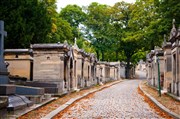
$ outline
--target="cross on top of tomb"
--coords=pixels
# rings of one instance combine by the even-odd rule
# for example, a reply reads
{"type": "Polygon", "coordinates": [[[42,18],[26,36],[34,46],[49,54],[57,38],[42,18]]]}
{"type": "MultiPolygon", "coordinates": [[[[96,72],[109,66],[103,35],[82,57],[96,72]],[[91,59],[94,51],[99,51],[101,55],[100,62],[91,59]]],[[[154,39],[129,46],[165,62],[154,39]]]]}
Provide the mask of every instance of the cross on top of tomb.
{"type": "Polygon", "coordinates": [[[174,18],[172,24],[173,28],[175,28],[175,20],[174,18]]]}
{"type": "Polygon", "coordinates": [[[0,57],[3,57],[4,47],[4,36],[7,36],[7,32],[5,31],[4,30],[4,21],[0,20],[0,57]]]}
{"type": "Polygon", "coordinates": [[[74,42],[74,48],[79,49],[77,45],[77,39],[75,37],[74,42]]]}

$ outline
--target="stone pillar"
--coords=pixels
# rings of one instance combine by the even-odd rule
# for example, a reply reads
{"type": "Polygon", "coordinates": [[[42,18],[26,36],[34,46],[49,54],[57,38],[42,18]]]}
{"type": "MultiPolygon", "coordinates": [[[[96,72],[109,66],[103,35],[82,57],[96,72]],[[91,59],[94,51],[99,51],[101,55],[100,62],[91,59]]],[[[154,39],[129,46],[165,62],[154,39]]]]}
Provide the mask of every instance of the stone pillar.
{"type": "Polygon", "coordinates": [[[171,46],[172,48],[171,42],[167,42],[166,40],[166,36],[164,36],[164,41],[162,46],[164,51],[164,77],[163,90],[167,92],[168,90],[170,93],[171,89],[170,84],[172,81],[172,66],[171,51],[171,46]]]}

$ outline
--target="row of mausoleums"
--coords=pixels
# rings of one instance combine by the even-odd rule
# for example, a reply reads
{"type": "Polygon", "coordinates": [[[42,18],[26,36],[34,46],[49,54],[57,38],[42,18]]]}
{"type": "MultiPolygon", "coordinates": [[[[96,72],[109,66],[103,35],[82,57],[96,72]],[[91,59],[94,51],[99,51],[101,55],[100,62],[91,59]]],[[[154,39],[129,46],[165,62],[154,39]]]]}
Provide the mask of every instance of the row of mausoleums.
{"type": "Polygon", "coordinates": [[[162,47],[163,48],[155,48],[155,50],[152,50],[147,56],[147,79],[149,84],[155,87],[158,87],[158,65],[157,61],[159,61],[160,71],[160,84],[163,90],[172,94],[179,97],[180,95],[180,28],[178,29],[177,30],[175,26],[173,21],[173,27],[170,34],[168,41],[166,41],[166,37],[165,36],[164,41],[162,47]]]}
{"type": "Polygon", "coordinates": [[[16,81],[20,79],[24,79],[21,77],[25,77],[26,81],[26,85],[31,86],[36,86],[43,87],[47,86],[45,92],[50,93],[64,93],[92,86],[92,85],[101,84],[108,82],[108,81],[117,80],[125,77],[125,64],[118,62],[102,62],[98,61],[94,54],[90,54],[85,52],[77,47],[76,43],[72,46],[68,45],[65,41],[65,43],[49,44],[35,44],[31,45],[31,49],[5,49],[5,61],[9,64],[8,69],[10,73],[10,79],[16,81]],[[56,86],[56,88],[51,88],[49,84],[55,84],[52,86],[56,86]]]}

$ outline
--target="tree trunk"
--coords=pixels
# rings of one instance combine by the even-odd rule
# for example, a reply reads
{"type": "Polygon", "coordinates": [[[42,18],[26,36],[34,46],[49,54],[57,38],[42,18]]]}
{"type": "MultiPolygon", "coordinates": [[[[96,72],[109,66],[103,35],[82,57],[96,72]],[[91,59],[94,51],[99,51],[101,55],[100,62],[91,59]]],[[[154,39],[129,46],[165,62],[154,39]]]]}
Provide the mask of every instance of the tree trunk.
{"type": "Polygon", "coordinates": [[[99,61],[99,52],[100,51],[96,50],[97,58],[99,61]]]}
{"type": "Polygon", "coordinates": [[[130,59],[132,58],[128,57],[127,56],[127,60],[126,71],[126,79],[129,79],[130,77],[130,59]]]}
{"type": "Polygon", "coordinates": [[[104,61],[104,52],[105,51],[101,50],[102,56],[102,61],[104,61]]]}
{"type": "Polygon", "coordinates": [[[151,43],[151,47],[150,45],[151,50],[154,50],[154,43],[152,39],[151,43]]]}

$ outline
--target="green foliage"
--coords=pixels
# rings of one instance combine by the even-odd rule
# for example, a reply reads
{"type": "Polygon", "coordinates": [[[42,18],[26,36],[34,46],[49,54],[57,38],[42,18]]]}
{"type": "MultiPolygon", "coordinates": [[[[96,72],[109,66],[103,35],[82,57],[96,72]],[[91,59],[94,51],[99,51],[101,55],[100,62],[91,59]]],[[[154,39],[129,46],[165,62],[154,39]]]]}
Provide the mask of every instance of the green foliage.
{"type": "Polygon", "coordinates": [[[179,20],[180,12],[180,4],[178,0],[159,0],[161,1],[154,0],[158,3],[156,5],[157,9],[157,13],[158,13],[161,20],[161,22],[162,23],[158,24],[161,28],[160,31],[161,29],[162,34],[166,34],[168,35],[172,27],[172,20],[175,19],[176,21],[176,26],[179,27],[180,25],[180,18],[179,20]]]}
{"type": "Polygon", "coordinates": [[[63,18],[58,17],[54,19],[52,28],[52,32],[49,34],[48,35],[49,38],[51,43],[55,43],[59,42],[63,43],[65,40],[69,40],[67,41],[72,44],[74,42],[73,39],[72,28],[69,23],[65,20],[61,19],[63,18]]]}
{"type": "Polygon", "coordinates": [[[101,56],[101,60],[106,60],[105,57],[105,53],[108,49],[109,46],[110,48],[111,42],[111,41],[108,36],[109,32],[108,30],[110,25],[109,23],[110,19],[110,11],[109,13],[110,7],[108,6],[99,4],[95,2],[89,5],[87,9],[86,8],[88,18],[85,24],[86,24],[87,28],[88,38],[91,42],[95,49],[97,56],[98,60],[100,57],[101,56]],[[100,54],[101,52],[101,55],[100,54]]]}
{"type": "Polygon", "coordinates": [[[70,43],[74,42],[73,41],[73,35],[72,30],[73,30],[69,23],[61,18],[56,11],[56,0],[5,0],[1,0],[0,3],[0,19],[5,21],[5,28],[8,33],[8,37],[5,41],[5,48],[29,48],[30,44],[39,43],[47,43],[64,42],[64,40],[66,40],[70,43]]]}
{"type": "Polygon", "coordinates": [[[77,40],[77,44],[80,49],[84,49],[85,52],[90,53],[94,53],[95,52],[94,48],[90,42],[91,41],[88,41],[82,38],[81,38],[77,40]]]}
{"type": "Polygon", "coordinates": [[[29,47],[30,43],[39,43],[46,42],[47,37],[47,33],[50,32],[51,28],[51,21],[49,16],[47,15],[48,13],[44,2],[42,2],[35,0],[20,0],[22,1],[16,0],[1,0],[0,3],[0,19],[5,21],[5,28],[8,33],[7,41],[6,39],[5,42],[5,48],[24,48],[29,47]]]}
{"type": "Polygon", "coordinates": [[[146,52],[154,48],[154,46],[161,46],[163,39],[163,35],[166,34],[168,35],[172,27],[172,19],[176,19],[176,26],[179,27],[180,6],[179,1],[175,0],[137,0],[136,3],[132,4],[124,2],[117,2],[113,7],[93,2],[89,6],[82,8],[76,5],[68,5],[64,8],[58,14],[56,11],[56,0],[0,0],[0,19],[5,21],[5,29],[8,33],[8,37],[5,41],[5,48],[27,48],[30,44],[37,43],[49,43],[64,42],[66,39],[71,45],[74,41],[75,36],[76,37],[78,46],[83,49],[87,52],[95,52],[99,60],[114,61],[126,61],[129,66],[130,62],[134,64],[138,62],[139,59],[145,58],[146,52]]]}
{"type": "Polygon", "coordinates": [[[79,25],[83,24],[83,23],[86,19],[86,15],[83,11],[82,8],[76,5],[68,5],[60,11],[59,15],[60,17],[68,22],[72,28],[73,35],[74,39],[75,37],[78,38],[79,36],[79,29],[78,31],[79,25]]]}

